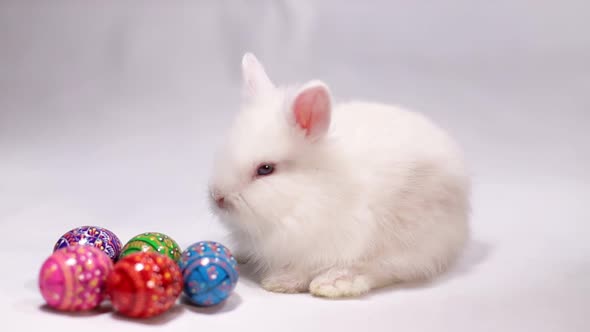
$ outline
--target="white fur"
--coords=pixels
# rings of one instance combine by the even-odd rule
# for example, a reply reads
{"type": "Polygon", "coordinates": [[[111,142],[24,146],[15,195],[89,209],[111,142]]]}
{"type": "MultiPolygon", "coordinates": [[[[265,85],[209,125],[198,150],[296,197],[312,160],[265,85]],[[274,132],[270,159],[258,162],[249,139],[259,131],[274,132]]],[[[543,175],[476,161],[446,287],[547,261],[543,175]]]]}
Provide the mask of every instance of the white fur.
{"type": "Polygon", "coordinates": [[[222,222],[228,227],[235,241],[232,245],[239,259],[255,265],[262,278],[262,286],[268,290],[282,292],[310,292],[314,295],[328,297],[358,296],[376,288],[398,282],[432,278],[445,270],[461,252],[469,233],[470,180],[459,148],[446,133],[422,115],[393,106],[369,102],[333,103],[329,130],[320,140],[312,142],[304,136],[293,120],[291,103],[304,86],[283,88],[273,86],[254,56],[248,53],[243,62],[244,81],[258,88],[247,90],[247,98],[230,131],[226,145],[220,152],[210,182],[210,193],[224,196],[227,209],[213,208],[222,222]],[[277,162],[275,174],[258,178],[254,177],[257,166],[263,162],[277,162]]]}

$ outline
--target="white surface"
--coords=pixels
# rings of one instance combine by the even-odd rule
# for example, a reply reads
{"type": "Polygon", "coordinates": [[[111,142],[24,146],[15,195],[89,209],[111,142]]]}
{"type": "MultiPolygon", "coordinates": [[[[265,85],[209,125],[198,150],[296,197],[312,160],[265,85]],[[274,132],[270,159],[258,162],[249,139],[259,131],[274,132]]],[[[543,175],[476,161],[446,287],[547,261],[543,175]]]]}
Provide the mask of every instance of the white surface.
{"type": "Polygon", "coordinates": [[[0,312],[3,324],[49,331],[71,328],[93,331],[138,331],[146,328],[185,331],[209,330],[346,331],[589,331],[590,283],[589,168],[590,44],[587,2],[493,1],[436,2],[378,1],[369,6],[338,1],[261,1],[163,2],[80,4],[57,2],[4,1],[0,5],[0,221],[4,241],[0,312]],[[124,241],[141,231],[154,230],[167,233],[184,246],[202,239],[223,240],[223,231],[207,211],[203,197],[213,149],[235,106],[238,96],[239,60],[244,50],[252,50],[264,61],[275,81],[284,82],[320,77],[330,84],[338,98],[365,98],[398,103],[427,113],[453,132],[464,146],[474,172],[474,240],[457,270],[434,284],[382,290],[359,300],[329,301],[302,295],[281,295],[264,292],[244,273],[233,297],[218,311],[195,310],[184,305],[157,319],[145,322],[120,319],[110,312],[82,317],[56,314],[43,309],[36,277],[40,266],[58,237],[69,228],[84,224],[98,224],[117,232],[124,241]]]}

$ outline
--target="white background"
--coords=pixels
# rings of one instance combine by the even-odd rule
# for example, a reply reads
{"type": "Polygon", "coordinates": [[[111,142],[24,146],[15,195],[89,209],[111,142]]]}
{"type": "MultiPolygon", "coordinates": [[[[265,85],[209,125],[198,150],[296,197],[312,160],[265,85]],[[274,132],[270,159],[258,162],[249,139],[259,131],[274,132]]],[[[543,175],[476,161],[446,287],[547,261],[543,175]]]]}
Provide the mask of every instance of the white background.
{"type": "Polygon", "coordinates": [[[588,206],[590,171],[590,6],[587,1],[500,0],[496,1],[184,1],[56,1],[0,1],[0,226],[2,231],[0,313],[2,324],[38,330],[133,331],[156,329],[183,331],[216,330],[327,331],[590,331],[590,214],[588,206]],[[255,51],[274,80],[282,84],[320,77],[330,85],[339,101],[354,98],[396,103],[426,113],[454,134],[465,148],[474,176],[473,241],[457,270],[432,284],[382,290],[358,299],[330,301],[303,295],[279,295],[264,291],[244,272],[233,296],[218,310],[200,310],[180,304],[167,314],[149,321],[125,320],[109,311],[84,316],[56,314],[45,309],[37,285],[37,272],[59,236],[70,228],[91,223],[114,230],[124,242],[144,230],[165,232],[184,246],[203,239],[224,240],[224,232],[208,211],[204,200],[212,153],[237,107],[241,56],[244,51],[255,51]]]}

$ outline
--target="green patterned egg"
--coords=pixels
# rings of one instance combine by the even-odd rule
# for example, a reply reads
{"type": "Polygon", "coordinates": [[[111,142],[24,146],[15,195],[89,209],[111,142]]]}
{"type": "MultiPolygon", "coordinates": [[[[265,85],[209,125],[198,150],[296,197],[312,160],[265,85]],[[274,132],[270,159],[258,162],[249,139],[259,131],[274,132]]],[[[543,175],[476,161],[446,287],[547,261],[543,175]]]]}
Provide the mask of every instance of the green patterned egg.
{"type": "Polygon", "coordinates": [[[135,236],[128,241],[121,250],[120,258],[139,252],[154,252],[166,255],[175,261],[177,261],[181,256],[181,250],[178,244],[171,238],[165,234],[157,232],[146,232],[135,236]]]}

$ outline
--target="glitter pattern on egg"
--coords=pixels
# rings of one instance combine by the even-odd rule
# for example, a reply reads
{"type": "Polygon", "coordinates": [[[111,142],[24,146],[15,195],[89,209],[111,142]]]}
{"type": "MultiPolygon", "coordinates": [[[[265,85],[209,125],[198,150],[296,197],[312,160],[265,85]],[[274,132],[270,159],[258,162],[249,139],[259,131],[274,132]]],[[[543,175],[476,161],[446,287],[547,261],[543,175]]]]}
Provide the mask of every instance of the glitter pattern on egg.
{"type": "Polygon", "coordinates": [[[113,262],[107,254],[94,246],[78,245],[71,245],[54,251],[42,264],[39,274],[39,288],[42,296],[49,307],[61,311],[85,311],[97,308],[103,302],[106,285],[106,281],[113,268],[113,262]]]}
{"type": "Polygon", "coordinates": [[[218,242],[212,241],[200,241],[188,247],[183,253],[179,261],[179,265],[183,274],[183,292],[193,304],[200,306],[211,306],[216,305],[226,300],[231,294],[235,288],[239,278],[239,272],[237,262],[228,248],[218,242]]]}
{"type": "Polygon", "coordinates": [[[105,252],[111,259],[114,263],[118,258],[121,251],[122,244],[119,238],[110,230],[96,226],[81,226],[71,230],[62,235],[55,244],[53,250],[54,251],[70,246],[76,245],[93,246],[105,252]]]}
{"type": "Polygon", "coordinates": [[[123,247],[119,256],[120,259],[131,254],[139,252],[144,252],[148,251],[166,255],[167,256],[176,262],[180,258],[181,250],[178,244],[172,238],[165,234],[157,232],[146,232],[135,236],[128,241],[123,247]]]}
{"type": "Polygon", "coordinates": [[[107,280],[107,286],[106,293],[110,298],[116,312],[131,318],[149,318],[162,314],[172,307],[182,292],[182,275],[177,263],[167,256],[150,251],[142,251],[130,254],[120,259],[115,265],[113,271],[107,280]]]}

